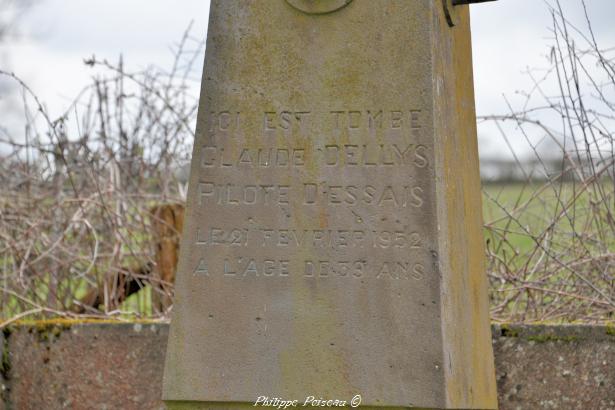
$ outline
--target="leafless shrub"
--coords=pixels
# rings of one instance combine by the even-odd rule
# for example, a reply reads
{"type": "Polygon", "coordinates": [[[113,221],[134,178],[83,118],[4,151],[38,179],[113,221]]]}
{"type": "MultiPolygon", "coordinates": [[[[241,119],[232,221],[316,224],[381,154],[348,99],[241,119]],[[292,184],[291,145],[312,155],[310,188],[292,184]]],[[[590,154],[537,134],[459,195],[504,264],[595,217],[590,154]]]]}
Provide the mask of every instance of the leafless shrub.
{"type": "MultiPolygon", "coordinates": [[[[23,92],[24,128],[21,136],[0,127],[0,262],[0,312],[5,321],[47,315],[72,316],[83,297],[92,291],[101,298],[99,305],[83,306],[82,315],[126,318],[132,316],[163,317],[166,312],[147,300],[129,308],[124,301],[128,287],[146,287],[154,293],[168,292],[172,284],[157,285],[151,267],[156,265],[151,227],[161,221],[153,221],[149,209],[161,203],[183,201],[184,180],[178,171],[187,163],[198,101],[188,90],[190,68],[202,52],[203,43],[190,38],[188,31],[176,52],[175,64],[168,73],[153,69],[135,73],[125,71],[122,59],[117,65],[91,58],[85,63],[103,71],[60,118],[51,118],[33,93],[12,74],[0,72],[18,82],[23,92]]],[[[534,85],[521,109],[479,119],[496,124],[505,140],[525,138],[535,154],[529,169],[517,159],[513,173],[522,175],[525,183],[517,185],[486,186],[485,196],[488,272],[491,283],[492,317],[498,321],[578,321],[601,322],[612,320],[615,309],[615,144],[613,134],[615,127],[615,49],[602,49],[597,45],[588,18],[586,31],[569,24],[557,1],[553,8],[553,45],[549,69],[540,76],[530,72],[534,85]],[[538,132],[550,143],[550,155],[530,138],[538,132]]]]}
{"type": "Polygon", "coordinates": [[[603,49],[597,44],[584,1],[586,24],[584,29],[576,28],[566,17],[558,0],[550,6],[553,23],[553,46],[551,50],[549,68],[538,76],[536,71],[529,72],[534,87],[525,95],[525,103],[519,111],[510,106],[509,114],[483,117],[483,121],[494,121],[509,146],[512,138],[524,138],[534,152],[533,167],[528,171],[517,158],[518,169],[524,172],[525,182],[515,188],[487,186],[485,190],[486,225],[493,318],[500,321],[578,321],[601,322],[612,320],[615,309],[615,140],[615,60],[612,49],[603,49]],[[546,153],[532,138],[538,132],[551,149],[546,153]],[[506,124],[514,125],[514,135],[507,131],[506,124]]]}
{"type": "Polygon", "coordinates": [[[84,62],[99,72],[60,118],[51,118],[34,93],[14,74],[0,71],[0,75],[12,78],[22,89],[24,120],[23,133],[16,133],[0,127],[0,302],[1,317],[6,319],[41,314],[71,315],[80,298],[93,288],[103,295],[101,306],[88,307],[84,313],[95,316],[164,315],[143,296],[136,308],[124,309],[121,283],[144,287],[155,279],[146,267],[155,265],[149,208],[160,203],[183,201],[184,182],[180,171],[186,165],[192,140],[198,101],[190,92],[191,73],[197,59],[201,59],[204,43],[192,38],[188,29],[175,51],[175,62],[169,73],[153,67],[141,72],[126,72],[121,57],[117,64],[91,58],[84,62]]]}

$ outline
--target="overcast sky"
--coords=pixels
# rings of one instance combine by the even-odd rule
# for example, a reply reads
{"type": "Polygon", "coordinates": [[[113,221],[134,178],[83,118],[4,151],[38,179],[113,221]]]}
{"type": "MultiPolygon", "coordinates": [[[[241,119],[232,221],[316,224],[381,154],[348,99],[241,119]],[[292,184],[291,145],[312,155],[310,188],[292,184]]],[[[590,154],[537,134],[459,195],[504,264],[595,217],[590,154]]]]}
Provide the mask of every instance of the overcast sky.
{"type": "MultiPolygon", "coordinates": [[[[47,105],[53,115],[59,115],[63,107],[87,84],[92,72],[83,63],[83,59],[92,56],[114,60],[122,53],[129,68],[138,69],[153,65],[168,67],[172,61],[170,49],[180,38],[186,27],[193,21],[193,35],[203,38],[206,34],[209,0],[40,0],[20,22],[20,35],[0,44],[0,68],[14,72],[25,80],[47,105]]],[[[553,0],[501,0],[472,6],[472,19],[477,114],[489,114],[507,111],[503,96],[507,96],[513,103],[520,101],[515,92],[530,87],[525,71],[530,67],[544,67],[549,50],[551,18],[546,3],[553,0]]],[[[586,0],[599,42],[607,46],[615,45],[615,0],[586,0]]],[[[479,130],[482,154],[496,152],[503,146],[488,126],[481,126],[479,130]]],[[[568,18],[582,26],[584,18],[581,0],[560,0],[568,18]]],[[[194,78],[199,79],[201,66],[195,68],[194,78]]]]}

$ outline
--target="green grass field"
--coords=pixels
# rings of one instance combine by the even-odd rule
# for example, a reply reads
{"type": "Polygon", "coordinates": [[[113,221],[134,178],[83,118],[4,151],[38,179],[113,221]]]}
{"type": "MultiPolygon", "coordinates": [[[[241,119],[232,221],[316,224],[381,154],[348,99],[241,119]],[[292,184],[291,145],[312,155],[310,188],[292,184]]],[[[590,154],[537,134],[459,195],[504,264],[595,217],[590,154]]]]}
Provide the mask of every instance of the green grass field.
{"type": "Polygon", "coordinates": [[[606,244],[611,251],[615,245],[615,236],[613,232],[613,220],[609,221],[609,210],[615,209],[612,182],[605,181],[586,188],[579,184],[568,183],[556,185],[534,184],[485,184],[483,191],[483,212],[487,238],[500,241],[505,234],[508,244],[522,255],[536,248],[536,239],[544,238],[546,231],[557,237],[563,247],[575,240],[584,241],[593,245],[606,244]]]}

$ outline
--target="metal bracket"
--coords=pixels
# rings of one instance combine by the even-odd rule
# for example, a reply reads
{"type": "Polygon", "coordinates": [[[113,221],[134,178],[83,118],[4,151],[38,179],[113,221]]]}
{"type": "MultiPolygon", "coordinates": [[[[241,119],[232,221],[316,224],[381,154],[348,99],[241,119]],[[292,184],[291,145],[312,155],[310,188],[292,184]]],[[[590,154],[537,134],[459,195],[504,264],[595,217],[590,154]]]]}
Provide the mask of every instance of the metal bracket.
{"type": "Polygon", "coordinates": [[[456,24],[456,14],[454,10],[454,6],[475,4],[494,1],[498,0],[442,0],[445,14],[449,27],[454,27],[456,24]]]}
{"type": "Polygon", "coordinates": [[[496,1],[498,0],[453,0],[452,2],[453,6],[459,5],[472,4],[487,2],[496,1]]]}

